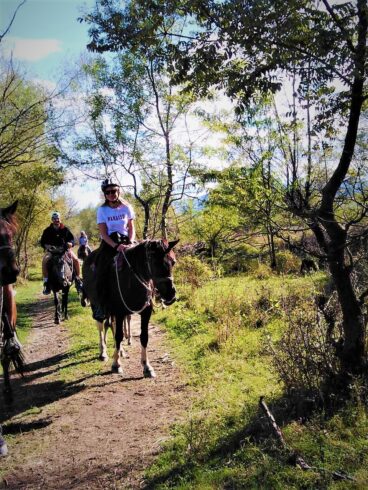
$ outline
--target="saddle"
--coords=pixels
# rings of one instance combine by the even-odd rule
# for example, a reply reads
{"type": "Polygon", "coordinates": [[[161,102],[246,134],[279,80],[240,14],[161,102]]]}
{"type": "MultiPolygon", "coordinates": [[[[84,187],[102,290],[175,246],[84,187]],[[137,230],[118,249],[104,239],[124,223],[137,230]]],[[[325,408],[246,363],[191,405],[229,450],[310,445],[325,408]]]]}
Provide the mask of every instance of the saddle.
{"type": "MultiPolygon", "coordinates": [[[[100,261],[103,260],[105,261],[108,255],[111,259],[111,263],[116,254],[116,250],[114,249],[103,241],[102,240],[100,247],[96,250],[94,252],[93,260],[90,264],[91,270],[95,271],[100,261]]],[[[117,244],[129,244],[131,243],[128,237],[117,232],[113,232],[109,237],[117,244]]]]}

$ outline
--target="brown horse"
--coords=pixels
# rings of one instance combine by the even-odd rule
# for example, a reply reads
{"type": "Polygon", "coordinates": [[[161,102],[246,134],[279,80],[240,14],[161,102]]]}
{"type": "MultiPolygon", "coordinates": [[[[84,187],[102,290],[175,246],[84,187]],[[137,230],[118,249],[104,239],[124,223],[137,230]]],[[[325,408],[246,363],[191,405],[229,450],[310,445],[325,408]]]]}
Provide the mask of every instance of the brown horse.
{"type": "MultiPolygon", "coordinates": [[[[16,370],[23,374],[24,360],[20,344],[17,338],[15,330],[16,318],[17,317],[15,300],[11,284],[15,283],[19,270],[16,263],[14,250],[12,244],[17,227],[14,215],[17,206],[17,202],[6,208],[0,208],[0,352],[1,362],[4,374],[4,392],[8,401],[12,399],[9,370],[11,363],[13,364],[16,370]]],[[[7,446],[1,434],[1,425],[0,427],[0,456],[7,455],[7,446]]]]}
{"type": "Polygon", "coordinates": [[[124,319],[133,313],[139,313],[141,317],[141,362],[143,366],[143,376],[148,377],[155,377],[155,373],[147,358],[148,330],[149,321],[152,313],[152,298],[158,294],[166,305],[172,304],[175,300],[176,293],[172,276],[172,268],[175,262],[175,256],[172,249],[178,241],[168,242],[164,240],[147,240],[131,247],[124,252],[117,255],[109,270],[107,287],[110,294],[109,304],[102,310],[96,290],[96,281],[94,267],[97,252],[92,252],[83,265],[84,295],[81,305],[85,305],[86,296],[90,301],[94,319],[101,324],[108,314],[115,318],[115,349],[112,371],[122,375],[121,358],[121,345],[123,338],[123,327],[124,319]]]}

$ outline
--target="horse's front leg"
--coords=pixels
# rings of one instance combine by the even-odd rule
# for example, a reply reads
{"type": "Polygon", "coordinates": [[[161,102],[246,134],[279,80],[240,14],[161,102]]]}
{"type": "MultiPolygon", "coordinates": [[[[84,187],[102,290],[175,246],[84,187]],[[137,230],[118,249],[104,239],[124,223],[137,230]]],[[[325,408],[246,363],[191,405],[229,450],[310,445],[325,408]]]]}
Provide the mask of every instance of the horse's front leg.
{"type": "Polygon", "coordinates": [[[68,310],[68,301],[69,287],[66,287],[62,292],[62,309],[63,317],[66,321],[67,320],[69,319],[68,310]]]}
{"type": "Polygon", "coordinates": [[[121,357],[120,353],[121,349],[121,345],[123,338],[123,322],[124,316],[119,312],[115,317],[115,330],[114,334],[115,340],[115,348],[113,358],[112,369],[112,373],[123,374],[123,371],[121,365],[121,357]]]}
{"type": "Polygon", "coordinates": [[[99,353],[100,351],[99,359],[102,361],[107,361],[108,359],[107,347],[106,343],[107,329],[104,325],[103,322],[96,320],[96,324],[99,334],[99,353]]]}
{"type": "Polygon", "coordinates": [[[147,354],[148,336],[148,330],[149,322],[152,312],[152,306],[150,305],[141,312],[141,332],[140,336],[141,348],[141,361],[143,368],[143,373],[144,377],[152,378],[156,377],[155,371],[149,362],[147,354]]]}
{"type": "Polygon", "coordinates": [[[60,305],[58,293],[54,291],[53,293],[54,295],[55,314],[54,323],[56,324],[60,324],[60,316],[61,318],[60,309],[60,305]]]}

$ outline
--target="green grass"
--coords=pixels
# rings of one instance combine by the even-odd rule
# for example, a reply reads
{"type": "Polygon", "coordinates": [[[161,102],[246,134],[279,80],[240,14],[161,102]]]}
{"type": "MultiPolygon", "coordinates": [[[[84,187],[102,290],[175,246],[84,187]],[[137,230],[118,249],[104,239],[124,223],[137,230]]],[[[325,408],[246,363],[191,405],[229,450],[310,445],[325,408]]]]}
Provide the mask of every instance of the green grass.
{"type": "MultiPolygon", "coordinates": [[[[65,324],[68,330],[70,344],[68,354],[68,362],[61,368],[60,373],[61,379],[66,382],[74,381],[86,377],[102,374],[106,371],[106,365],[98,359],[98,333],[95,322],[92,318],[90,306],[83,308],[80,304],[79,300],[74,288],[73,288],[70,295],[69,314],[70,318],[65,324]]],[[[109,356],[113,354],[113,341],[111,332],[109,332],[108,342],[109,356]]]]}
{"type": "MultiPolygon", "coordinates": [[[[284,436],[290,447],[300,452],[308,463],[328,471],[304,471],[289,464],[286,455],[272,438],[257,438],[259,427],[258,399],[262,394],[269,404],[282,401],[283,392],[263,347],[264,338],[268,335],[278,339],[284,327],[283,306],[284,298],[308,296],[319,288],[325,278],[321,273],[308,278],[278,277],[261,280],[244,277],[221,279],[207,283],[203,288],[193,291],[188,287],[182,287],[180,292],[181,300],[169,308],[155,314],[154,321],[159,321],[165,326],[173,356],[181,368],[183,383],[187,382],[192,396],[186,408],[186,421],[173,427],[171,440],[167,441],[156,461],[147,471],[147,481],[154,489],[241,489],[246,488],[263,489],[334,489],[367,488],[368,474],[368,420],[365,408],[358,405],[342,410],[329,419],[319,415],[303,424],[296,420],[286,421],[283,427],[284,436]],[[331,471],[342,470],[354,476],[355,482],[333,480],[331,471]]],[[[64,325],[68,328],[69,346],[67,356],[61,361],[55,376],[64,383],[65,388],[78,385],[81,390],[85,379],[104,373],[106,367],[97,360],[97,331],[89,309],[81,307],[73,287],[70,302],[70,319],[64,325]]],[[[33,280],[17,287],[18,329],[21,338],[25,343],[32,323],[31,306],[41,289],[41,282],[36,273],[33,280]]],[[[22,434],[7,436],[14,447],[22,434]]],[[[17,418],[30,417],[31,409],[17,418]]],[[[262,427],[260,432],[267,435],[270,429],[262,427]]],[[[110,355],[113,342],[109,342],[110,355]]]]}
{"type": "Polygon", "coordinates": [[[321,273],[306,278],[281,276],[258,280],[248,277],[225,278],[210,282],[200,289],[192,290],[188,286],[180,288],[181,300],[169,308],[156,314],[154,318],[165,326],[176,357],[192,394],[185,422],[174,427],[171,440],[165,444],[160,455],[145,475],[152,488],[205,489],[241,489],[245,488],[264,489],[366,488],[368,477],[368,423],[364,407],[342,411],[329,420],[319,416],[303,425],[298,421],[286,421],[283,429],[288,445],[300,452],[308,463],[327,471],[304,471],[289,464],[286,454],[268,434],[271,429],[259,427],[260,415],[258,407],[259,396],[264,396],[268,404],[282,403],[283,391],[271,366],[270,359],[262,347],[266,335],[278,339],[284,327],[283,302],[290,297],[306,298],[319,289],[325,280],[321,273]],[[331,471],[343,470],[357,478],[355,483],[333,481],[331,471]],[[256,439],[260,432],[265,437],[256,439]]]}
{"type": "MultiPolygon", "coordinates": [[[[103,364],[97,359],[98,355],[98,336],[97,329],[91,315],[91,311],[89,307],[84,308],[80,305],[80,301],[74,287],[70,289],[68,310],[70,319],[62,324],[68,329],[69,345],[68,355],[65,360],[61,362],[58,372],[59,379],[67,383],[73,381],[78,378],[101,373],[105,368],[103,364]]],[[[32,307],[42,290],[42,285],[41,276],[38,269],[34,268],[29,270],[29,280],[19,284],[16,288],[17,292],[16,297],[18,315],[17,328],[20,338],[23,342],[27,342],[27,338],[33,323],[32,307]]],[[[109,343],[109,347],[111,354],[113,350],[113,344],[110,332],[109,343]]]]}
{"type": "MultiPolygon", "coordinates": [[[[60,328],[68,328],[67,336],[69,341],[68,349],[65,354],[61,353],[57,360],[50,359],[50,363],[54,362],[58,369],[52,369],[48,379],[49,384],[57,383],[57,393],[50,392],[49,402],[41,407],[25,406],[23,412],[17,412],[14,417],[7,419],[4,424],[4,429],[10,449],[16,448],[18,461],[22,456],[27,461],[30,449],[33,455],[49,450],[47,440],[43,441],[36,436],[29,439],[27,435],[22,433],[22,423],[28,424],[32,421],[45,420],[56,410],[55,397],[71,396],[70,394],[84,389],[85,381],[91,376],[97,375],[107,369],[98,359],[98,336],[96,327],[91,315],[90,308],[81,308],[74,286],[70,293],[69,307],[70,319],[62,324],[60,328]],[[7,424],[14,427],[20,426],[19,432],[7,433],[7,424]]],[[[39,276],[36,272],[31,275],[32,280],[19,282],[16,287],[16,298],[18,313],[17,329],[22,342],[26,345],[29,340],[29,334],[35,318],[35,305],[42,290],[42,284],[39,276]]],[[[6,458],[0,470],[0,479],[9,472],[14,471],[12,458],[6,458]]],[[[53,316],[53,307],[49,314],[53,316]]],[[[110,341],[110,350],[114,343],[110,341]]],[[[53,304],[50,299],[47,304],[53,304]]]]}
{"type": "Polygon", "coordinates": [[[26,342],[29,335],[33,323],[33,319],[31,315],[30,316],[30,311],[34,302],[34,298],[40,293],[42,286],[40,282],[30,282],[26,284],[28,285],[23,284],[16,287],[17,318],[17,333],[19,338],[22,343],[26,342]]]}

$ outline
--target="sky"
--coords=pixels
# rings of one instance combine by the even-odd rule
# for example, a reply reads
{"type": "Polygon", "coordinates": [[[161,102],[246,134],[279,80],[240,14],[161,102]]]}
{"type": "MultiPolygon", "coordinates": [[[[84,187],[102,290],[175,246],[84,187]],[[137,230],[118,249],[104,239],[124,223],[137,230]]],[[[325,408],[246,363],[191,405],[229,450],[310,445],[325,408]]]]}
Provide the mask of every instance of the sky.
{"type": "MultiPolygon", "coordinates": [[[[88,26],[84,23],[79,23],[77,19],[83,10],[92,10],[96,0],[27,0],[20,8],[9,31],[1,44],[2,49],[8,54],[12,52],[13,59],[19,63],[31,79],[41,82],[50,87],[54,86],[71,63],[75,64],[85,50],[88,42],[88,26]]],[[[83,184],[73,185],[69,184],[65,190],[77,207],[81,209],[90,205],[97,205],[99,201],[99,184],[94,181],[89,182],[84,180],[83,184]]],[[[4,32],[21,0],[0,0],[0,33],[4,32]]]]}

